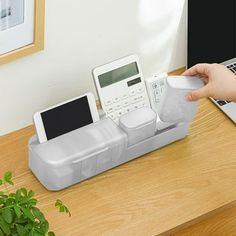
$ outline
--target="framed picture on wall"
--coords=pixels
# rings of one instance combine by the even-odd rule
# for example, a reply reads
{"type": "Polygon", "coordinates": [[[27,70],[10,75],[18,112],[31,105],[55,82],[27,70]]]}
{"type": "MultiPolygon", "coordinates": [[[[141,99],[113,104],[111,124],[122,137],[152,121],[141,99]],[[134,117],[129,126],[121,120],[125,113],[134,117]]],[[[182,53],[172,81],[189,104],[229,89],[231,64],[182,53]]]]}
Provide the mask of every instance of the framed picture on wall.
{"type": "Polygon", "coordinates": [[[45,0],[0,0],[0,65],[35,52],[42,50],[44,46],[44,20],[45,4],[45,0]]]}

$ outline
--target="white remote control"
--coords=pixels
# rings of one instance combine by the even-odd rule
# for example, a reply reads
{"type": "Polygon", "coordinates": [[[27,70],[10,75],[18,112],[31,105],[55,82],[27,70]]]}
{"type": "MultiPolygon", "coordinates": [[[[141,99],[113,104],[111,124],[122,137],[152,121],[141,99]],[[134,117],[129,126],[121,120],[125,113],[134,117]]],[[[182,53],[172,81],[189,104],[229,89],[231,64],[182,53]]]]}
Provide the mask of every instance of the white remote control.
{"type": "Polygon", "coordinates": [[[162,73],[160,74],[156,74],[151,77],[146,79],[145,81],[148,94],[152,109],[158,113],[158,109],[161,101],[162,96],[165,90],[166,85],[165,81],[168,76],[168,74],[166,73],[162,73]]]}

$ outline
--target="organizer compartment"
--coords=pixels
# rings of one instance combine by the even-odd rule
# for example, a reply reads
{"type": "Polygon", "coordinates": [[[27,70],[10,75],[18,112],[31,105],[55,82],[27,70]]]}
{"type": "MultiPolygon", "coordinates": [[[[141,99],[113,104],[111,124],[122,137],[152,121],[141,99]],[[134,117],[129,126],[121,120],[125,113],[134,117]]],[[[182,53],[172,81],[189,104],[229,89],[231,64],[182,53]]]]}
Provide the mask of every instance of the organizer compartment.
{"type": "Polygon", "coordinates": [[[29,143],[29,166],[35,175],[46,188],[50,190],[59,190],[86,179],[111,168],[112,164],[116,165],[124,162],[123,157],[126,157],[127,143],[127,136],[113,121],[109,119],[103,119],[97,122],[71,132],[63,135],[44,143],[39,144],[36,137],[32,138],[29,143]]]}
{"type": "Polygon", "coordinates": [[[127,133],[128,137],[128,142],[129,146],[130,146],[155,135],[156,125],[157,114],[151,109],[147,107],[144,107],[130,112],[120,117],[119,126],[127,133]]]}
{"type": "Polygon", "coordinates": [[[155,150],[161,147],[165,146],[178,140],[182,139],[187,136],[190,124],[191,123],[180,123],[182,124],[177,124],[170,127],[158,133],[154,136],[140,142],[132,146],[128,147],[127,152],[127,160],[132,160],[138,157],[147,153],[155,150]]]}

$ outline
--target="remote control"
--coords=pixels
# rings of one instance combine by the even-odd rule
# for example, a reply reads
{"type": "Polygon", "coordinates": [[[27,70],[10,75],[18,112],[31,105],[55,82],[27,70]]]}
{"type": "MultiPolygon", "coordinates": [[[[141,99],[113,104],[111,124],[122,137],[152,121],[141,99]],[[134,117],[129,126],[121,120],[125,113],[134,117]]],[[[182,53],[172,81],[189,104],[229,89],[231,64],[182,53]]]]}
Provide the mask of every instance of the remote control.
{"type": "Polygon", "coordinates": [[[154,74],[152,77],[148,78],[145,80],[146,86],[148,93],[151,106],[154,111],[158,113],[159,108],[161,100],[165,90],[166,84],[166,82],[165,81],[168,76],[168,74],[166,73],[162,73],[160,74],[154,74]]]}

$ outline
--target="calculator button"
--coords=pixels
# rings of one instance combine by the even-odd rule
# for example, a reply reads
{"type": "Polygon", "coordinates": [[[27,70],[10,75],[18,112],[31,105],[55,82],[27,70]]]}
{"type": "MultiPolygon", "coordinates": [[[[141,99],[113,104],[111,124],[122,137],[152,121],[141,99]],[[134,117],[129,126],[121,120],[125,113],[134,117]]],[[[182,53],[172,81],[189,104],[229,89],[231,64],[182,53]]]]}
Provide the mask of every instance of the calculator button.
{"type": "Polygon", "coordinates": [[[141,93],[145,90],[141,87],[137,89],[138,94],[139,93],[141,93]]]}
{"type": "Polygon", "coordinates": [[[135,90],[131,90],[129,94],[130,96],[134,96],[136,93],[136,91],[135,90]]]}
{"type": "Polygon", "coordinates": [[[122,104],[118,104],[115,106],[115,110],[120,110],[122,108],[121,105],[122,104]]]}
{"type": "Polygon", "coordinates": [[[138,104],[136,104],[131,107],[134,109],[138,109],[139,108],[138,104]]]}
{"type": "Polygon", "coordinates": [[[128,95],[127,94],[123,94],[121,97],[122,101],[123,100],[128,98],[128,95]]]}
{"type": "Polygon", "coordinates": [[[132,111],[131,107],[128,107],[123,109],[123,113],[125,114],[131,111],[132,111]]]}
{"type": "Polygon", "coordinates": [[[122,110],[117,111],[116,113],[118,117],[122,115],[123,114],[122,110]]]}
{"type": "Polygon", "coordinates": [[[117,118],[113,120],[116,124],[119,124],[119,119],[117,118]]]}
{"type": "Polygon", "coordinates": [[[141,101],[138,105],[140,108],[146,106],[146,102],[145,101],[141,101]]]}
{"type": "Polygon", "coordinates": [[[112,100],[106,100],[105,103],[106,106],[108,106],[112,104],[112,100]]]}
{"type": "Polygon", "coordinates": [[[107,116],[113,120],[116,119],[116,115],[113,113],[112,113],[107,116]]]}
{"type": "Polygon", "coordinates": [[[138,101],[144,100],[145,96],[144,98],[144,95],[139,95],[137,99],[138,99],[138,101]]]}
{"type": "Polygon", "coordinates": [[[142,100],[144,100],[144,95],[138,95],[140,96],[135,96],[137,97],[132,98],[132,103],[136,103],[142,100]]]}
{"type": "Polygon", "coordinates": [[[114,97],[113,99],[113,103],[114,101],[115,103],[121,100],[120,99],[119,97],[114,97]]]}
{"type": "Polygon", "coordinates": [[[137,95],[135,98],[134,96],[131,100],[131,102],[134,103],[132,104],[137,103],[138,99],[137,95]]]}
{"type": "Polygon", "coordinates": [[[113,107],[109,107],[108,109],[107,107],[107,112],[108,114],[114,112],[114,108],[113,107]]]}
{"type": "Polygon", "coordinates": [[[131,103],[127,100],[126,100],[122,102],[122,106],[125,107],[129,105],[131,103]]]}

